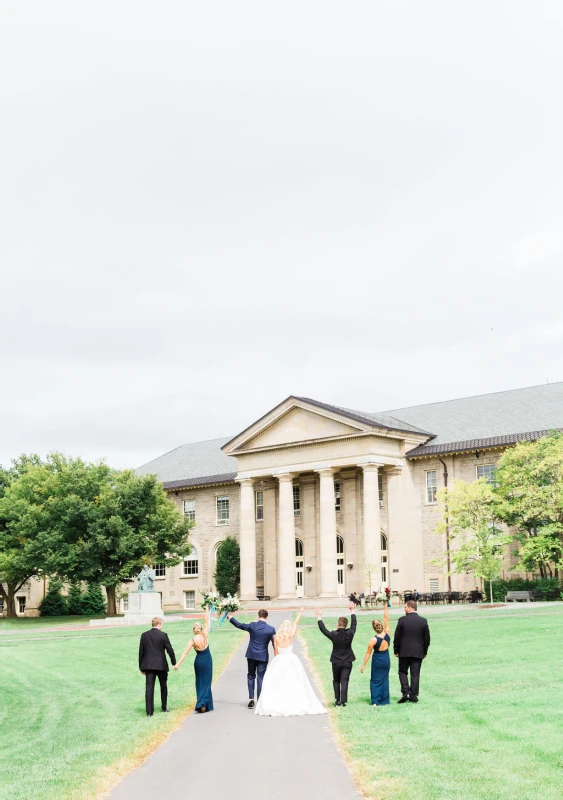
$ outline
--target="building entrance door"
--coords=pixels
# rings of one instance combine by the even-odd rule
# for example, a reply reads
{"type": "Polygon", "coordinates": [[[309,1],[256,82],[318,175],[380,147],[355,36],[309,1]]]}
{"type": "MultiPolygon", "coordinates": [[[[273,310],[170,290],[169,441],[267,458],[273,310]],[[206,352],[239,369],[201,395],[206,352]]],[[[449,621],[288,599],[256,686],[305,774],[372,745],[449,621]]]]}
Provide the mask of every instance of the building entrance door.
{"type": "Polygon", "coordinates": [[[296,557],[295,572],[296,596],[299,597],[304,597],[304,582],[303,578],[304,566],[304,559],[303,544],[300,539],[295,539],[295,553],[296,557]]]}
{"type": "Polygon", "coordinates": [[[344,542],[343,537],[337,535],[337,590],[340,597],[345,596],[344,564],[344,542]]]}

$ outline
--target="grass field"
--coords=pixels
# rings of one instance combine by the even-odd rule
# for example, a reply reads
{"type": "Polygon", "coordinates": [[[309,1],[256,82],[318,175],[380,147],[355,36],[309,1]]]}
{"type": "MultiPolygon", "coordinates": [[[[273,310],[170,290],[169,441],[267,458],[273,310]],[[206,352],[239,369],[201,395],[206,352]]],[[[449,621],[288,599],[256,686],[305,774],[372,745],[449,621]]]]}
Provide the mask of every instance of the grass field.
{"type": "MultiPolygon", "coordinates": [[[[371,632],[371,620],[382,613],[361,612],[353,648],[357,657],[351,679],[349,703],[346,708],[330,709],[337,736],[356,776],[368,796],[380,800],[505,800],[560,800],[563,794],[563,604],[529,607],[518,604],[515,608],[493,610],[430,608],[428,614],[432,640],[429,655],[422,666],[420,703],[396,705],[400,696],[396,659],[391,656],[391,706],[380,708],[370,706],[369,663],[363,676],[359,671],[371,632]]],[[[330,645],[308,618],[301,631],[327,699],[333,701],[329,659],[330,645]]],[[[324,619],[326,626],[336,627],[336,620],[324,619]]],[[[400,612],[393,610],[392,628],[400,612]]]]}
{"type": "MultiPolygon", "coordinates": [[[[169,679],[169,703],[173,713],[146,718],[144,706],[144,679],[138,671],[138,645],[141,628],[82,631],[47,632],[45,620],[20,620],[11,628],[2,621],[0,644],[0,800],[90,800],[140,761],[180,723],[195,700],[192,653],[178,673],[171,672],[169,679]]],[[[215,678],[221,672],[243,635],[229,624],[211,633],[210,644],[213,656],[215,678]]],[[[193,620],[165,625],[178,658],[189,640],[193,620]]],[[[157,686],[155,707],[160,708],[160,698],[157,686]]],[[[69,618],[76,624],[81,619],[69,618]]]]}

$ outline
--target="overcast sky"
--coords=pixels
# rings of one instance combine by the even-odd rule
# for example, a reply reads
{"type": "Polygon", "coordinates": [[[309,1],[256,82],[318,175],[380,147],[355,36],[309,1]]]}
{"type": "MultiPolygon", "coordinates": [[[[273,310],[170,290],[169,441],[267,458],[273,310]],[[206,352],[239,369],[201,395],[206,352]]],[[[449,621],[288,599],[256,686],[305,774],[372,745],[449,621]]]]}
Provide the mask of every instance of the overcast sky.
{"type": "Polygon", "coordinates": [[[377,411],[563,379],[563,134],[561,93],[563,6],[561,2],[391,0],[296,2],[78,2],[3,0],[0,15],[0,256],[1,276],[0,464],[22,453],[58,450],[118,466],[137,466],[182,443],[235,434],[289,395],[299,394],[361,410],[377,411]]]}

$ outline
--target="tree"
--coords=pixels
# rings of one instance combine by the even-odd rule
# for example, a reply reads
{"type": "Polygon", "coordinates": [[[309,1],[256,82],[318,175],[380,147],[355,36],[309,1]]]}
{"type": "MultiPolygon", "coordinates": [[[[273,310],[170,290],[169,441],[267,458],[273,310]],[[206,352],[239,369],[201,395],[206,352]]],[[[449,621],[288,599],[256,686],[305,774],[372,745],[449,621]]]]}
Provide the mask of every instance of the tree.
{"type": "MultiPolygon", "coordinates": [[[[512,541],[513,536],[502,529],[499,522],[494,487],[482,479],[469,484],[462,481],[455,481],[453,489],[438,491],[438,501],[441,507],[442,515],[435,532],[442,535],[446,532],[446,516],[449,524],[449,537],[451,545],[450,558],[453,567],[451,572],[472,574],[489,582],[492,596],[492,581],[499,576],[502,566],[505,545],[512,541]]],[[[445,555],[441,562],[445,563],[445,555]]]]}
{"type": "Polygon", "coordinates": [[[0,575],[8,588],[2,592],[8,599],[8,615],[12,607],[15,617],[15,592],[32,576],[41,573],[71,582],[84,581],[105,586],[108,600],[108,614],[116,614],[116,586],[134,577],[145,564],[161,563],[170,566],[177,564],[190,552],[189,531],[191,524],[167,496],[154,475],[138,477],[131,470],[115,471],[103,463],[92,464],[53,453],[43,462],[36,457],[25,458],[13,474],[9,473],[0,503],[0,575]]]}
{"type": "Polygon", "coordinates": [[[227,537],[220,545],[217,553],[215,579],[217,590],[220,595],[224,596],[228,594],[236,595],[238,591],[240,582],[240,550],[238,542],[232,537],[227,537]]]}
{"type": "Polygon", "coordinates": [[[83,597],[82,604],[82,613],[89,616],[104,615],[107,607],[100,586],[92,583],[89,584],[86,592],[83,597]]]}
{"type": "Polygon", "coordinates": [[[70,615],[83,615],[84,613],[83,607],[84,601],[84,595],[80,583],[76,582],[70,584],[67,599],[67,613],[70,615]]]}
{"type": "Polygon", "coordinates": [[[41,463],[38,456],[23,456],[13,462],[12,468],[6,470],[0,467],[0,594],[4,600],[7,617],[16,618],[16,595],[29,580],[41,574],[41,561],[37,557],[37,539],[39,528],[35,511],[31,508],[14,493],[13,486],[20,481],[29,468],[41,463]]]}
{"type": "Polygon", "coordinates": [[[559,571],[563,566],[563,433],[554,432],[533,442],[522,442],[506,451],[499,461],[495,477],[497,482],[498,514],[505,523],[516,528],[521,545],[518,552],[521,568],[528,572],[539,570],[542,578],[559,577],[559,571]]]}
{"type": "Polygon", "coordinates": [[[67,606],[67,600],[62,594],[62,585],[60,581],[56,580],[50,580],[47,592],[45,596],[39,605],[39,611],[41,616],[63,616],[68,613],[67,606]]]}

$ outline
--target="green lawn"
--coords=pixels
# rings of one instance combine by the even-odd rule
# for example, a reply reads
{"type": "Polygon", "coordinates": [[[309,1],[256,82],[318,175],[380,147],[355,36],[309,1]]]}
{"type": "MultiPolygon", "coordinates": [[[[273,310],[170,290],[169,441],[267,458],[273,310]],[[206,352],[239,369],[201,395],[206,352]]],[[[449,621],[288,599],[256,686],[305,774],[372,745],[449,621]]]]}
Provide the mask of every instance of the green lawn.
{"type": "MultiPolygon", "coordinates": [[[[143,628],[54,632],[45,631],[45,620],[20,620],[30,635],[15,632],[0,636],[0,800],[90,800],[138,762],[172,730],[178,726],[195,700],[193,654],[189,656],[179,673],[172,672],[169,678],[169,704],[174,712],[147,718],[144,709],[144,679],[138,671],[138,641],[143,628]]],[[[216,678],[244,636],[230,624],[211,633],[210,642],[216,678]]],[[[178,658],[189,640],[193,621],[165,625],[178,658]]],[[[155,707],[159,708],[159,691],[157,686],[155,707]]],[[[10,630],[3,620],[1,631],[10,630]]]]}
{"type": "MultiPolygon", "coordinates": [[[[358,780],[368,796],[382,800],[406,800],[415,797],[424,800],[559,800],[563,795],[563,604],[529,607],[520,604],[515,608],[495,610],[430,608],[428,614],[432,640],[429,655],[422,667],[420,703],[396,705],[400,695],[396,659],[391,656],[391,705],[382,709],[369,705],[369,663],[363,676],[359,671],[371,632],[371,620],[382,613],[360,613],[354,647],[357,659],[351,679],[349,703],[345,709],[330,709],[337,736],[358,780]]],[[[309,618],[301,629],[315,669],[319,675],[327,698],[332,700],[330,644],[309,618]]],[[[324,619],[326,626],[336,627],[336,620],[324,619]]],[[[400,611],[393,609],[392,630],[400,611]]]]}

